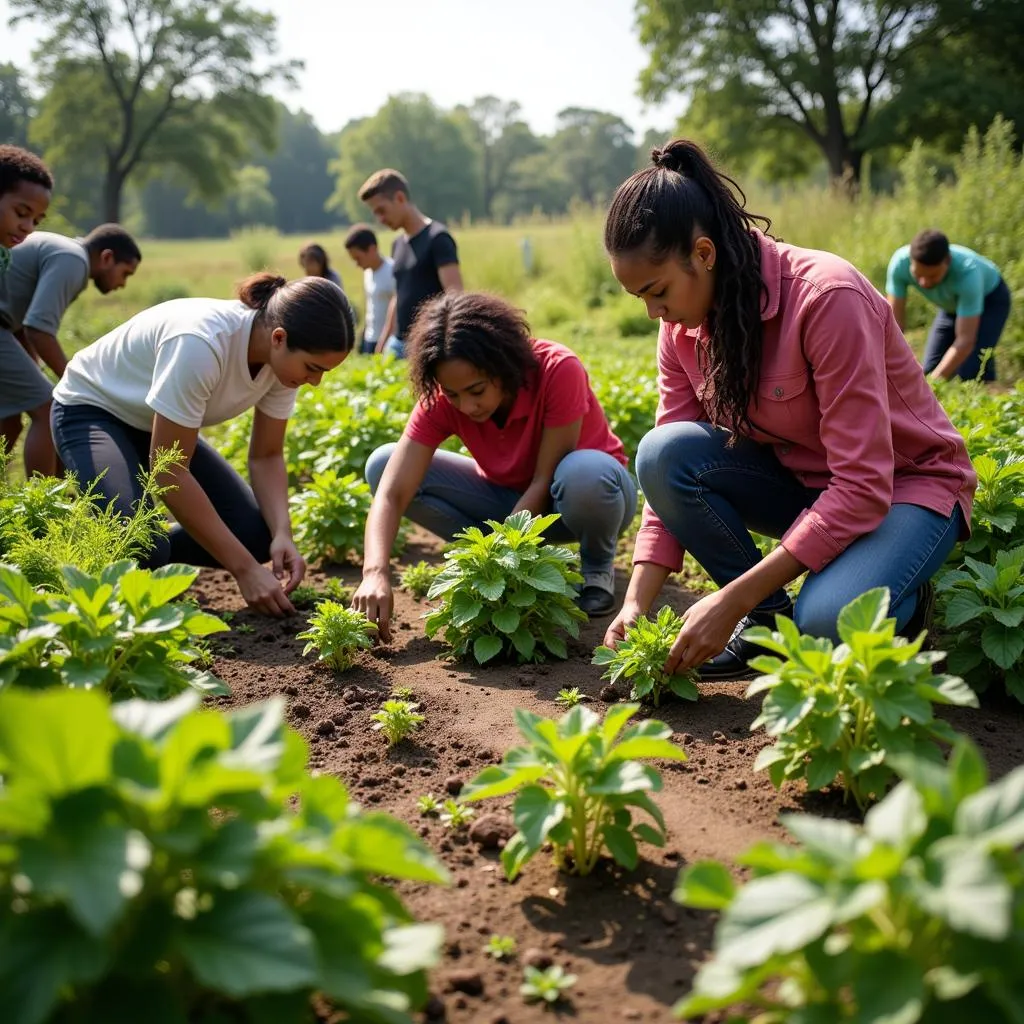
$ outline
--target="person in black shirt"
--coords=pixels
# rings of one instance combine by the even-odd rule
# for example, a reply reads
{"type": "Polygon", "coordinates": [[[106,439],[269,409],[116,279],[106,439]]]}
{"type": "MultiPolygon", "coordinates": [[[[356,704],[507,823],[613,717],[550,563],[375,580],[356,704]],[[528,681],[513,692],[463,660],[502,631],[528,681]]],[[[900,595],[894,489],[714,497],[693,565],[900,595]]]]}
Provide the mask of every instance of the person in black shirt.
{"type": "Polygon", "coordinates": [[[392,245],[395,296],[390,303],[384,327],[378,337],[376,351],[392,353],[401,358],[405,356],[405,341],[417,311],[424,302],[445,291],[463,291],[463,286],[455,242],[445,225],[424,216],[411,199],[408,181],[395,169],[386,168],[372,174],[359,190],[359,198],[368,205],[376,220],[389,229],[402,232],[392,245]]]}

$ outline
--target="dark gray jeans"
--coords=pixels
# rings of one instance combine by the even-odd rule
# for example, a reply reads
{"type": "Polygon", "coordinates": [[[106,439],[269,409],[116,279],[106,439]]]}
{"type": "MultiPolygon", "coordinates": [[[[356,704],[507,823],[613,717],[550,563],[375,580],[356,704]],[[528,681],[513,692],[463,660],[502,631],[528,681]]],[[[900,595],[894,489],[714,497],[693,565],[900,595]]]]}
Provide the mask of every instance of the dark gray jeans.
{"type": "MultiPolygon", "coordinates": [[[[65,467],[74,473],[83,487],[97,480],[96,491],[122,515],[130,516],[143,496],[139,475],[149,467],[151,433],[130,426],[106,410],[91,405],[64,405],[54,400],[51,410],[51,427],[56,448],[65,467]]],[[[226,525],[259,563],[268,562],[271,535],[259,509],[253,491],[228,462],[204,440],[199,439],[190,464],[190,472],[202,488],[226,525]]],[[[144,568],[154,568],[173,563],[220,568],[220,564],[178,524],[168,532],[158,536],[153,550],[139,561],[144,568]]]]}

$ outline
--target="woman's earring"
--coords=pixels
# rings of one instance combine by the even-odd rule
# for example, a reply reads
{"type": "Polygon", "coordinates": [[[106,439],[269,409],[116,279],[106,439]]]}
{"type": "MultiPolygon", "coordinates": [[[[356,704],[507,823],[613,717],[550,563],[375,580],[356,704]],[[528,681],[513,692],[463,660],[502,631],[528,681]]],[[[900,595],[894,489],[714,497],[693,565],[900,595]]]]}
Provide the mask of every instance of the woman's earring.
{"type": "Polygon", "coordinates": [[[709,264],[706,264],[706,270],[710,272],[711,271],[713,270],[713,265],[709,264]]]}

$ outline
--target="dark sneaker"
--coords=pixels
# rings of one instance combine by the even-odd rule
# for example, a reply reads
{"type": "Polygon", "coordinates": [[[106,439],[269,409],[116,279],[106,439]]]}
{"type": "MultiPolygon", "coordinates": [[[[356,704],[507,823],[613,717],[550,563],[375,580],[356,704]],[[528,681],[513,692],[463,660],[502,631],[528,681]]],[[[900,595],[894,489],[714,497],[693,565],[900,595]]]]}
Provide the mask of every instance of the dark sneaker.
{"type": "Polygon", "coordinates": [[[763,648],[741,637],[745,630],[754,626],[767,626],[774,629],[776,614],[792,617],[793,607],[791,602],[781,609],[769,611],[755,611],[743,617],[738,624],[729,642],[721,653],[697,668],[697,676],[702,681],[739,681],[756,677],[759,672],[749,667],[749,661],[765,653],[763,648]]]}
{"type": "Polygon", "coordinates": [[[936,595],[935,586],[930,579],[920,586],[917,593],[917,604],[909,622],[897,633],[913,641],[922,631],[928,631],[931,626],[934,614],[936,595]]]}
{"type": "Polygon", "coordinates": [[[584,581],[576,601],[577,606],[589,616],[593,617],[606,615],[612,612],[616,606],[616,600],[614,590],[614,569],[606,572],[589,572],[584,574],[584,581]]]}

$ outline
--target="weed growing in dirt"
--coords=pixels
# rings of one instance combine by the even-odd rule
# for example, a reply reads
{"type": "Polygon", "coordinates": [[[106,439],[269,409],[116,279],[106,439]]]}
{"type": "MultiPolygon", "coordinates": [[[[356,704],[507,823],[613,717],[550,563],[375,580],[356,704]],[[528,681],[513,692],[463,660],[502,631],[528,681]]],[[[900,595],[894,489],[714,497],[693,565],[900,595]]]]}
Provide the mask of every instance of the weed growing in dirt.
{"type": "Polygon", "coordinates": [[[303,1024],[310,1019],[310,998],[321,992],[346,1019],[381,1022],[406,1019],[427,1000],[425,969],[436,964],[443,932],[439,926],[415,923],[382,878],[438,883],[448,881],[445,869],[407,826],[383,813],[359,811],[338,778],[306,774],[307,744],[284,724],[284,702],[276,700],[224,714],[188,692],[166,702],[132,701],[114,705],[98,690],[29,691],[18,689],[0,692],[0,758],[5,782],[0,790],[0,897],[6,909],[0,924],[0,984],[7,1024],[67,1021],[139,1021],[155,1014],[162,1021],[272,1021],[276,1024],[303,1024]]]}
{"type": "Polygon", "coordinates": [[[420,561],[414,565],[410,565],[403,570],[400,579],[400,586],[418,600],[426,596],[440,571],[440,567],[434,566],[424,561],[420,561]]]}
{"type": "Polygon", "coordinates": [[[444,801],[442,812],[440,816],[441,823],[447,828],[456,831],[466,827],[475,815],[474,810],[466,806],[461,802],[454,799],[448,799],[444,801]]]}
{"type": "Polygon", "coordinates": [[[554,700],[557,705],[565,709],[569,709],[576,706],[585,698],[578,687],[562,688],[554,700]]]}
{"type": "Polygon", "coordinates": [[[297,634],[297,639],[309,640],[303,650],[304,657],[314,650],[318,652],[318,659],[341,671],[348,669],[354,662],[357,651],[372,648],[376,626],[368,621],[364,615],[332,600],[324,600],[317,605],[314,614],[310,617],[307,630],[297,634]]]}
{"type": "Polygon", "coordinates": [[[424,715],[417,713],[418,704],[403,700],[385,700],[380,710],[371,715],[371,719],[375,724],[371,727],[375,731],[381,731],[391,745],[395,745],[417,730],[425,719],[424,715]]]}
{"type": "Polygon", "coordinates": [[[949,642],[952,649],[947,667],[965,677],[975,691],[984,692],[994,680],[1003,679],[1008,693],[1024,704],[1024,545],[1011,550],[997,553],[994,565],[966,557],[964,569],[947,572],[939,579],[938,590],[943,608],[943,626],[950,631],[949,642]]]}
{"type": "Polygon", "coordinates": [[[0,686],[43,687],[56,685],[107,690],[116,701],[134,697],[163,701],[190,687],[210,695],[229,695],[230,689],[213,675],[196,667],[209,653],[196,645],[203,638],[228,628],[219,618],[203,612],[191,602],[177,600],[193,583],[199,570],[175,564],[151,571],[139,570],[132,560],[113,564],[94,577],[69,566],[63,569],[61,593],[36,591],[22,573],[0,565],[0,686]]]}
{"type": "Polygon", "coordinates": [[[493,934],[483,949],[484,954],[496,960],[504,960],[513,958],[517,951],[517,943],[514,937],[493,934]]]}
{"type": "Polygon", "coordinates": [[[520,987],[520,993],[526,1002],[542,1001],[549,1007],[561,1000],[578,979],[576,975],[567,973],[562,966],[556,964],[542,970],[528,965],[524,970],[524,981],[520,987]]]}
{"type": "Polygon", "coordinates": [[[614,648],[600,646],[596,649],[591,663],[607,667],[602,677],[614,683],[622,679],[631,684],[630,700],[648,701],[657,707],[666,690],[683,699],[695,701],[699,695],[695,682],[688,674],[666,674],[664,667],[672,646],[683,624],[683,619],[666,605],[653,620],[641,615],[634,624],[626,629],[624,639],[614,648]]]}
{"type": "Polygon", "coordinates": [[[933,666],[944,658],[944,653],[922,651],[924,633],[912,642],[895,635],[896,619],[888,618],[889,592],[877,587],[849,603],[840,613],[837,626],[843,643],[835,648],[830,640],[801,635],[791,618],[776,616],[776,632],[762,626],[747,630],[744,636],[777,655],[754,658],[750,664],[763,674],[747,689],[747,698],[765,693],[762,710],[750,729],[764,728],[777,744],[762,750],[755,762],[755,770],[766,769],[777,789],[788,779],[804,778],[811,791],[831,785],[840,775],[845,792],[863,810],[872,796],[882,796],[894,775],[889,759],[901,753],[941,761],[943,752],[936,741],[953,742],[956,735],[947,722],[935,718],[933,704],[978,707],[977,697],[960,677],[933,674],[933,666]]]}
{"type": "MultiPolygon", "coordinates": [[[[723,1008],[757,1006],[763,1021],[852,1022],[1017,1021],[1024,1002],[1024,857],[1024,766],[987,787],[985,761],[971,743],[961,739],[947,764],[905,756],[893,760],[904,780],[867,813],[863,825],[803,815],[783,815],[781,821],[797,844],[760,842],[737,859],[756,876],[739,888],[726,867],[716,862],[698,863],[681,875],[674,898],[690,907],[720,911],[713,959],[699,969],[692,992],[676,1007],[679,1016],[701,1020],[723,1008]]],[[[749,1021],[739,1010],[729,1021],[749,1021]]]]}
{"type": "Polygon", "coordinates": [[[428,793],[417,798],[417,807],[421,815],[426,816],[438,816],[441,812],[443,805],[442,801],[431,793],[428,793]]]}
{"type": "Polygon", "coordinates": [[[426,633],[430,638],[442,631],[456,658],[471,654],[481,665],[504,653],[525,661],[540,661],[547,653],[563,659],[568,654],[562,630],[577,638],[585,614],[576,607],[574,584],[582,582],[577,554],[564,547],[545,544],[541,533],[559,518],[555,515],[532,517],[527,510],[509,516],[503,524],[489,519],[490,534],[473,526],[460,533],[444,553],[446,564],[430,588],[428,598],[442,598],[441,606],[426,617],[426,633]]]}
{"type": "Polygon", "coordinates": [[[407,701],[412,699],[414,695],[412,688],[405,686],[399,686],[392,689],[390,696],[394,699],[407,701]]]}
{"type": "Polygon", "coordinates": [[[603,721],[591,710],[576,706],[557,722],[520,709],[514,713],[518,729],[529,744],[507,751],[501,764],[484,769],[459,795],[466,802],[517,793],[513,814],[518,829],[500,855],[508,878],[513,880],[546,842],[552,843],[556,867],[582,875],[590,874],[605,850],[622,866],[631,869],[639,863],[637,840],[664,846],[665,826],[663,815],[648,794],[662,789],[661,775],[654,768],[641,764],[639,759],[687,760],[684,751],[670,741],[671,729],[661,721],[642,721],[622,731],[631,717],[640,710],[636,703],[610,707],[603,721]],[[632,823],[633,809],[644,810],[657,824],[632,823]]]}

